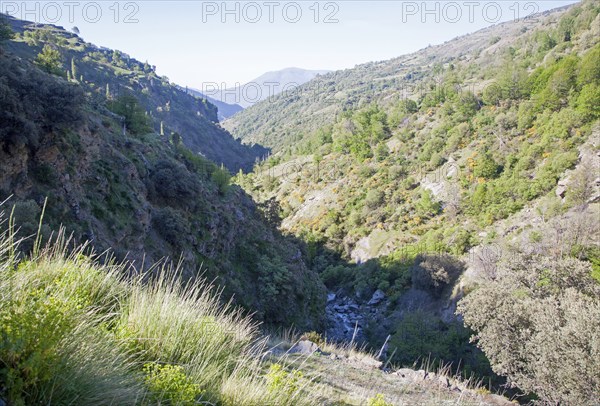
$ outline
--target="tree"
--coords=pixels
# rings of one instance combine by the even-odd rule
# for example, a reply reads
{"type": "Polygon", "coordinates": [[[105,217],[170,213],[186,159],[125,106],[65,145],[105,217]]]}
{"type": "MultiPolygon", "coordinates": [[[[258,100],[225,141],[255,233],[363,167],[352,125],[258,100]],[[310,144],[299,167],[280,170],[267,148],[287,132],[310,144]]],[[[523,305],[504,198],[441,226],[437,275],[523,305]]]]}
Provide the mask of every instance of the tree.
{"type": "Polygon", "coordinates": [[[597,62],[600,60],[600,45],[596,45],[594,48],[587,52],[580,62],[579,72],[577,80],[580,86],[587,84],[595,83],[600,85],[600,63],[597,62]]]}
{"type": "Polygon", "coordinates": [[[123,116],[125,121],[124,122],[126,129],[135,135],[149,132],[152,130],[149,126],[145,111],[140,105],[138,100],[132,94],[125,93],[115,100],[108,103],[109,109],[116,114],[123,116]]]}
{"type": "Polygon", "coordinates": [[[476,178],[492,179],[498,176],[502,168],[496,162],[489,153],[485,153],[478,159],[474,162],[473,171],[473,176],[476,178]]]}
{"type": "Polygon", "coordinates": [[[78,27],[76,26],[75,25],[72,29],[73,32],[78,35],[80,34],[80,31],[78,27]]]}
{"type": "Polygon", "coordinates": [[[494,372],[507,377],[512,384],[539,396],[544,404],[594,404],[600,389],[600,285],[592,279],[590,264],[572,258],[530,257],[518,253],[498,267],[496,278],[487,282],[461,300],[457,311],[462,314],[466,325],[474,330],[478,345],[490,360],[494,372]]]}
{"type": "Polygon", "coordinates": [[[581,92],[577,100],[577,109],[582,115],[585,119],[590,121],[595,119],[600,118],[600,85],[590,83],[586,85],[582,88],[581,92]]]}
{"type": "Polygon", "coordinates": [[[409,99],[403,99],[399,104],[399,110],[404,113],[409,114],[415,113],[418,111],[418,107],[417,103],[413,100],[409,99]]]}
{"type": "Polygon", "coordinates": [[[229,184],[230,182],[231,176],[228,170],[221,164],[221,167],[216,169],[211,176],[211,180],[216,184],[221,195],[225,195],[229,188],[229,184]]]}
{"type": "Polygon", "coordinates": [[[37,55],[35,62],[40,68],[48,73],[58,75],[62,75],[61,62],[61,56],[59,51],[50,46],[51,45],[46,44],[43,49],[42,52],[37,55]]]}

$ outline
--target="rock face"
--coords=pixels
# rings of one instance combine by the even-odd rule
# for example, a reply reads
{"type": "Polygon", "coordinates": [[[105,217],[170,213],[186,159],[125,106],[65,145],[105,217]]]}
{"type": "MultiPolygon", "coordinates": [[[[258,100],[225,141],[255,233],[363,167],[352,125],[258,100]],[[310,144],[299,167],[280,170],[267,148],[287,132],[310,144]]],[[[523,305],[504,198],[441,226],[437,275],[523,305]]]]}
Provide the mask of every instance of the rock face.
{"type": "Polygon", "coordinates": [[[326,308],[326,315],[328,326],[325,334],[328,339],[338,342],[351,342],[354,338],[354,343],[361,345],[366,342],[365,329],[370,321],[383,317],[387,304],[384,292],[377,290],[368,302],[360,302],[358,299],[333,293],[328,293],[328,302],[326,308]]]}

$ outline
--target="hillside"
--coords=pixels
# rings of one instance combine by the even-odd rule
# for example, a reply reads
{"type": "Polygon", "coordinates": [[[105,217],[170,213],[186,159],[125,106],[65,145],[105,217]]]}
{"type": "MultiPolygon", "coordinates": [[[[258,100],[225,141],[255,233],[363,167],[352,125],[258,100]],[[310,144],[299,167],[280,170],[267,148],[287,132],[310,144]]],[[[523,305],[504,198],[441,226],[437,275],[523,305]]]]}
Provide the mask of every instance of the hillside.
{"type": "MultiPolygon", "coordinates": [[[[493,67],[505,62],[505,51],[511,47],[519,48],[533,33],[554,24],[565,8],[547,12],[534,18],[524,19],[496,25],[411,54],[385,61],[365,63],[354,68],[332,72],[318,77],[294,90],[271,98],[268,103],[260,103],[224,123],[224,127],[245,142],[258,143],[278,151],[295,144],[300,140],[314,134],[319,128],[332,123],[345,111],[359,109],[374,103],[392,108],[400,100],[408,98],[416,100],[429,93],[435,93],[440,85],[450,87],[454,84],[447,82],[443,68],[453,65],[462,66],[469,70],[467,76],[459,78],[461,87],[468,90],[480,91],[496,72],[493,67]]],[[[542,36],[539,45],[529,42],[529,48],[545,47],[542,36]]],[[[551,50],[539,50],[544,53],[551,50]]]]}
{"type": "MultiPolygon", "coordinates": [[[[309,265],[320,274],[329,291],[327,337],[349,341],[354,337],[378,350],[390,335],[387,353],[397,365],[410,366],[420,355],[440,359],[502,385],[497,375],[508,377],[508,385],[536,393],[547,401],[568,401],[576,395],[556,383],[557,376],[541,376],[543,370],[569,375],[567,365],[557,365],[539,342],[573,342],[565,331],[575,327],[541,321],[541,303],[578,303],[587,319],[595,318],[599,307],[600,209],[600,110],[600,8],[595,0],[490,28],[390,61],[371,63],[319,77],[293,91],[249,108],[224,123],[226,128],[247,142],[260,142],[274,150],[272,157],[256,166],[253,173],[236,177],[236,182],[258,201],[269,202],[279,215],[284,232],[307,241],[312,250],[309,265]],[[573,289],[575,298],[556,293],[573,289]],[[469,343],[470,336],[477,338],[478,348],[469,343]],[[564,272],[572,272],[572,279],[561,279],[564,272]],[[553,264],[546,271],[536,264],[553,264]],[[521,346],[529,351],[516,354],[521,346]]],[[[577,352],[581,359],[554,349],[568,365],[580,362],[598,372],[597,348],[577,352]]],[[[576,404],[589,404],[600,383],[593,378],[576,391],[582,396],[576,404]]],[[[584,326],[578,326],[583,342],[597,339],[597,327],[584,326]]],[[[553,309],[561,320],[571,321],[568,308],[553,309]]]]}
{"type": "Polygon", "coordinates": [[[168,135],[175,133],[180,135],[185,145],[194,152],[200,154],[219,165],[223,163],[231,172],[237,172],[240,168],[249,171],[257,158],[266,154],[266,150],[258,146],[251,147],[241,144],[219,126],[217,108],[205,99],[196,97],[170,82],[168,78],[157,76],[154,67],[147,62],[143,63],[117,50],[112,50],[87,43],[75,34],[58,27],[49,25],[35,25],[29,22],[17,20],[7,16],[1,16],[11,25],[17,36],[5,46],[8,51],[27,60],[33,60],[47,44],[61,51],[59,68],[63,76],[72,75],[72,80],[79,83],[90,94],[95,104],[101,104],[106,98],[115,99],[124,94],[133,93],[150,119],[151,126],[154,131],[168,135]]]}
{"type": "Polygon", "coordinates": [[[243,107],[237,104],[231,104],[225,103],[205,95],[197,89],[187,88],[180,87],[181,90],[185,90],[189,94],[201,99],[206,99],[210,104],[214,105],[217,109],[217,117],[220,122],[226,119],[243,110],[243,107]]]}
{"type": "MultiPolygon", "coordinates": [[[[228,300],[235,294],[235,302],[268,323],[285,323],[318,326],[323,318],[324,288],[316,276],[307,268],[298,252],[298,244],[283,236],[267,222],[261,208],[238,187],[229,185],[230,175],[226,169],[193,152],[185,144],[185,136],[175,133],[162,135],[152,130],[153,121],[145,114],[144,102],[155,102],[166,92],[171,94],[172,110],[152,113],[174,129],[205,124],[214,130],[188,134],[192,140],[212,139],[219,134],[233,139],[202,115],[175,108],[178,101],[206,107],[205,113],[212,111],[211,106],[178,91],[153,76],[135,79],[155,90],[145,92],[137,87],[119,97],[97,91],[99,86],[90,81],[68,80],[59,68],[55,74],[46,72],[43,56],[34,57],[36,63],[27,57],[41,48],[41,44],[29,46],[21,40],[8,42],[0,57],[0,163],[0,200],[14,208],[14,221],[21,226],[17,237],[27,237],[37,230],[37,222],[46,198],[44,239],[63,225],[77,243],[88,241],[99,252],[109,250],[120,260],[127,258],[141,271],[158,261],[185,261],[184,276],[192,279],[202,274],[224,288],[223,296],[228,300]]],[[[104,65],[83,59],[77,66],[82,75],[92,76],[93,69],[103,69],[109,80],[114,79],[104,65]]],[[[56,52],[42,51],[42,55],[71,55],[71,48],[58,48],[56,52]]],[[[32,248],[29,242],[22,245],[24,253],[32,248]]],[[[115,76],[114,81],[118,83],[125,79],[115,76]]],[[[212,147],[221,145],[215,139],[212,147]]]]}
{"type": "Polygon", "coordinates": [[[0,405],[57,404],[300,405],[367,406],[462,404],[508,405],[507,397],[523,404],[597,406],[600,380],[600,3],[587,0],[575,5],[493,27],[405,56],[314,77],[302,86],[251,106],[220,125],[217,106],[156,75],[155,68],[118,51],[95,47],[61,28],[8,19],[13,31],[0,23],[0,405]]]}

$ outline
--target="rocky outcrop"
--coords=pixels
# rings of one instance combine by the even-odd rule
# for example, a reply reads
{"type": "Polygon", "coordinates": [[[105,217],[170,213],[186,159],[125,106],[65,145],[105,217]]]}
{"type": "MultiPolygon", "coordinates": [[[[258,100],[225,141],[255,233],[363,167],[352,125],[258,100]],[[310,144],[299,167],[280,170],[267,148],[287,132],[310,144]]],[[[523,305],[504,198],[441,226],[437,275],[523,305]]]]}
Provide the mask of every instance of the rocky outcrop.
{"type": "Polygon", "coordinates": [[[360,345],[366,343],[365,330],[369,322],[383,317],[388,304],[383,291],[377,290],[368,301],[361,301],[352,297],[330,293],[328,295],[328,302],[326,308],[326,315],[328,327],[325,333],[327,338],[336,342],[353,342],[360,345]]]}
{"type": "Polygon", "coordinates": [[[317,344],[311,341],[307,340],[301,340],[292,347],[288,352],[294,354],[298,354],[311,355],[314,353],[323,353],[317,344]]]}

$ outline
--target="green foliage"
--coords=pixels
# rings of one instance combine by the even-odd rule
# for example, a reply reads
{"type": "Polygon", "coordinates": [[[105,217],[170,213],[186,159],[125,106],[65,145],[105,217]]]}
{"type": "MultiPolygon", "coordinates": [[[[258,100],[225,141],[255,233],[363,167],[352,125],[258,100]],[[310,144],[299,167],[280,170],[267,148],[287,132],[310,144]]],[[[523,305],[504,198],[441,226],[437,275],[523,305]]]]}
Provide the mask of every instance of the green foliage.
{"type": "Polygon", "coordinates": [[[493,375],[485,356],[473,346],[469,342],[470,331],[458,323],[445,323],[438,317],[430,313],[420,310],[406,311],[399,323],[395,327],[395,332],[390,340],[390,349],[396,349],[392,362],[397,365],[404,367],[411,367],[417,362],[426,360],[430,363],[430,367],[434,368],[444,365],[451,364],[452,368],[461,368],[461,372],[468,377],[472,372],[482,377],[492,377],[493,375]]]}
{"type": "MultiPolygon", "coordinates": [[[[122,292],[116,275],[94,269],[86,257],[77,252],[69,259],[62,259],[60,251],[56,253],[49,252],[34,261],[23,261],[15,272],[0,266],[2,275],[0,307],[0,378],[9,392],[3,393],[11,404],[20,405],[51,402],[66,403],[75,399],[82,403],[94,402],[98,394],[114,396],[115,401],[125,404],[133,404],[132,399],[141,393],[134,376],[126,377],[130,366],[123,356],[115,352],[118,344],[97,327],[102,321],[95,313],[88,313],[92,307],[107,314],[115,310],[122,292]]],[[[0,245],[5,246],[6,240],[1,240],[0,245]]]]}
{"type": "Polygon", "coordinates": [[[586,121],[591,121],[600,118],[600,85],[591,83],[583,86],[579,96],[576,103],[577,107],[577,111],[583,116],[586,121]]]}
{"type": "Polygon", "coordinates": [[[291,372],[287,372],[281,365],[276,363],[271,365],[266,376],[267,383],[270,390],[276,392],[282,391],[287,393],[291,396],[292,395],[300,390],[302,381],[304,376],[301,371],[295,370],[291,372]]]}
{"type": "Polygon", "coordinates": [[[211,179],[217,186],[220,194],[223,195],[226,193],[229,187],[231,176],[228,170],[222,165],[221,167],[216,169],[211,175],[211,179]]]}
{"type": "Polygon", "coordinates": [[[476,178],[491,179],[496,178],[501,171],[501,166],[497,164],[490,154],[486,153],[481,156],[475,160],[473,168],[473,176],[476,178]]]}
{"type": "Polygon", "coordinates": [[[43,48],[42,52],[38,54],[36,58],[35,63],[43,70],[48,73],[56,75],[62,75],[63,71],[62,70],[61,56],[59,51],[47,43],[43,48]]]}
{"type": "Polygon", "coordinates": [[[421,217],[430,217],[434,216],[439,213],[441,208],[440,203],[434,200],[434,196],[430,190],[423,190],[421,194],[420,198],[416,204],[417,214],[421,217]]]}
{"type": "Polygon", "coordinates": [[[307,340],[312,342],[320,346],[326,343],[326,339],[320,334],[314,331],[310,331],[303,334],[301,338],[303,340],[307,340]]]}
{"type": "Polygon", "coordinates": [[[581,87],[588,84],[600,84],[600,66],[597,61],[600,60],[600,43],[584,55],[580,63],[578,78],[577,77],[578,82],[581,87]]]}
{"type": "Polygon", "coordinates": [[[380,142],[388,138],[390,132],[387,120],[387,114],[377,107],[372,107],[368,109],[355,112],[351,117],[346,119],[341,128],[334,130],[333,139],[337,150],[349,152],[360,161],[362,161],[373,156],[373,148],[377,146],[380,142]]]}
{"type": "Polygon", "coordinates": [[[155,363],[146,363],[143,369],[145,376],[145,383],[151,392],[152,400],[158,404],[187,406],[197,404],[199,398],[203,392],[198,384],[193,382],[185,373],[184,368],[179,365],[163,365],[155,363]]]}
{"type": "Polygon", "coordinates": [[[182,249],[182,243],[190,232],[189,226],[188,224],[178,211],[170,207],[165,207],[157,210],[152,217],[152,225],[161,236],[168,242],[179,249],[182,249]]]}
{"type": "Polygon", "coordinates": [[[281,319],[282,315],[279,307],[282,299],[292,291],[292,276],[290,270],[281,260],[264,255],[260,257],[256,267],[256,272],[258,275],[259,291],[259,295],[266,305],[264,311],[267,318],[281,319]]]}
{"type": "Polygon", "coordinates": [[[446,254],[438,255],[420,255],[416,257],[414,264],[411,268],[412,280],[413,287],[430,292],[434,297],[439,298],[445,287],[451,285],[463,271],[465,267],[463,263],[446,254]]]}
{"type": "Polygon", "coordinates": [[[590,277],[590,265],[574,259],[515,255],[512,260],[497,270],[497,278],[466,296],[459,304],[459,311],[463,314],[465,323],[475,331],[478,344],[484,351],[496,373],[503,375],[523,390],[534,392],[543,402],[588,404],[593,401],[600,388],[600,378],[596,372],[577,376],[577,371],[582,369],[592,371],[597,369],[600,350],[597,345],[588,345],[597,342],[600,329],[600,285],[590,277]]]}
{"type": "Polygon", "coordinates": [[[132,135],[139,135],[150,132],[152,131],[148,123],[145,110],[141,106],[137,98],[133,94],[125,93],[120,96],[115,100],[108,102],[108,108],[114,113],[123,116],[126,128],[132,135]]]}
{"type": "Polygon", "coordinates": [[[383,394],[377,394],[376,396],[368,399],[367,404],[369,406],[393,406],[392,403],[386,402],[385,398],[383,394]]]}

